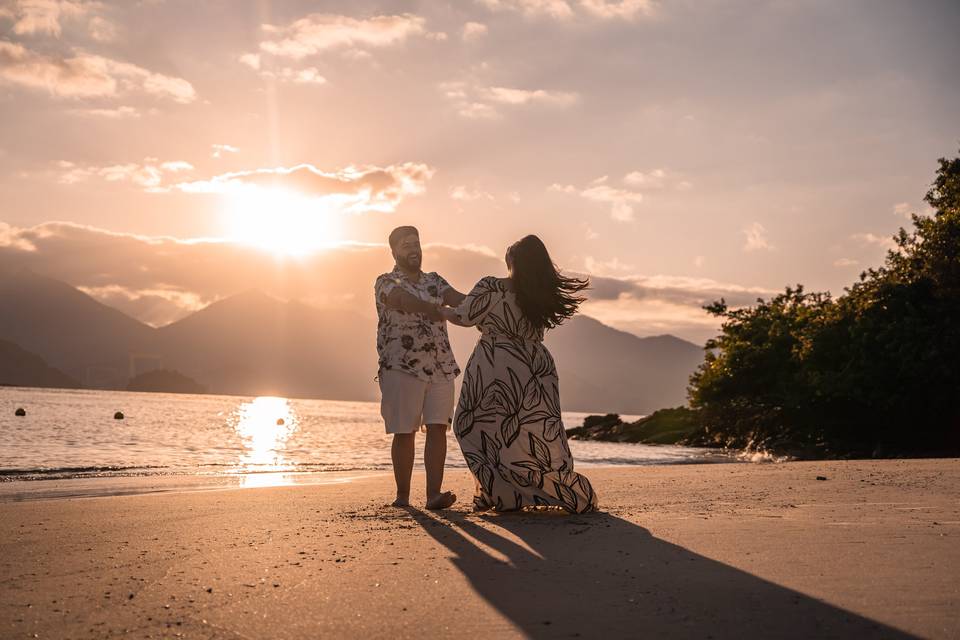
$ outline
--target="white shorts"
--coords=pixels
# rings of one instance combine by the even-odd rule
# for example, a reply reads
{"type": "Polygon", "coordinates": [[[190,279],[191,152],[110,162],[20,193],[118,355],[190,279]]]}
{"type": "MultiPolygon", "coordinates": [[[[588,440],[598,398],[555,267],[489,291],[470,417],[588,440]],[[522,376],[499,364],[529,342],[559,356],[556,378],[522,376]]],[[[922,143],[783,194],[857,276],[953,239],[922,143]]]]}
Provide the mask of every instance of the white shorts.
{"type": "Polygon", "coordinates": [[[409,373],[393,370],[380,370],[379,381],[382,396],[381,403],[381,413],[388,434],[405,433],[415,433],[424,425],[442,424],[447,426],[451,425],[454,406],[454,381],[426,382],[409,373]]]}

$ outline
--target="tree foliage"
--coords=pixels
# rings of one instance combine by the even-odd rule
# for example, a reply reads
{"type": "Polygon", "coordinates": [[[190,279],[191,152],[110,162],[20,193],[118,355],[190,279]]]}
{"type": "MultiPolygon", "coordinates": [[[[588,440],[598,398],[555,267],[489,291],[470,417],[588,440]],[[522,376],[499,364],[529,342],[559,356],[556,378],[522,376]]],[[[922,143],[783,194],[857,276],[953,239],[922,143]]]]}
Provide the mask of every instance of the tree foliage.
{"type": "Polygon", "coordinates": [[[901,229],[882,266],[865,271],[840,297],[806,291],[800,284],[752,307],[731,310],[722,300],[705,308],[723,320],[720,336],[708,342],[704,361],[690,379],[689,399],[703,426],[700,440],[730,446],[824,454],[886,455],[947,452],[960,450],[960,158],[940,159],[935,181],[925,198],[934,211],[932,216],[912,215],[912,231],[901,229]]]}

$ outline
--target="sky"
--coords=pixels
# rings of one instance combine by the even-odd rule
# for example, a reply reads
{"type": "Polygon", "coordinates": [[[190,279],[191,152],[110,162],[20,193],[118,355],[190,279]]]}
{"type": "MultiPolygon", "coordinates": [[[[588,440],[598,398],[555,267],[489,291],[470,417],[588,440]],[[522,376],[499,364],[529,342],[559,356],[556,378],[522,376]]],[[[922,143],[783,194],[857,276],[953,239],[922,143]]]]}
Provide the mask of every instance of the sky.
{"type": "Polygon", "coordinates": [[[404,2],[349,2],[0,0],[0,270],[23,266],[66,281],[151,324],[163,325],[220,298],[254,287],[314,304],[372,312],[371,278],[393,266],[384,239],[395,225],[415,224],[427,246],[424,268],[438,271],[463,291],[488,272],[504,275],[501,257],[509,244],[530,232],[540,235],[563,270],[592,276],[595,287],[583,311],[613,326],[642,336],[669,333],[702,343],[718,325],[700,307],[718,297],[743,305],[797,283],[838,294],[865,268],[878,265],[911,212],[930,213],[922,201],[940,157],[956,155],[960,142],[960,3],[945,1],[476,0],[404,2]]]}

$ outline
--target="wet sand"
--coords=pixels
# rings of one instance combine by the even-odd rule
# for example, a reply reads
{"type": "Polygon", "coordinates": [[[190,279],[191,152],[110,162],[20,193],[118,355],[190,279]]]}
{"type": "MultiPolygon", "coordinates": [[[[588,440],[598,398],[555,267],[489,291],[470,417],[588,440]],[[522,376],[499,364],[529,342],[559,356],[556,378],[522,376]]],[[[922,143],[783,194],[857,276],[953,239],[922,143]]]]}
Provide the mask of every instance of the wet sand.
{"type": "Polygon", "coordinates": [[[585,469],[599,492],[604,513],[578,516],[470,514],[467,505],[472,483],[465,472],[448,472],[448,484],[464,498],[457,508],[440,514],[387,508],[393,480],[388,473],[369,473],[334,483],[261,488],[179,491],[99,497],[61,497],[16,501],[28,494],[10,482],[0,492],[0,637],[7,638],[223,638],[452,637],[461,636],[570,638],[581,637],[743,638],[959,637],[960,627],[960,459],[610,468],[585,469]]]}

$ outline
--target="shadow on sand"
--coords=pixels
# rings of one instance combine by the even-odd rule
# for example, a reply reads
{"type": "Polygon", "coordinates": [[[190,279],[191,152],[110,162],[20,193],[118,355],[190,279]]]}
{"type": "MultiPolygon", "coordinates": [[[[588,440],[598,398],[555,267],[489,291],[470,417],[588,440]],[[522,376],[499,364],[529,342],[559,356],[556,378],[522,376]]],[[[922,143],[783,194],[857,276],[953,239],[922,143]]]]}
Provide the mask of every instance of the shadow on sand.
{"type": "Polygon", "coordinates": [[[476,516],[453,512],[436,516],[411,508],[410,515],[428,534],[456,555],[452,562],[470,582],[475,591],[528,636],[535,638],[609,638],[632,637],[669,638],[912,638],[916,637],[815,599],[656,538],[640,526],[606,513],[566,517],[541,514],[515,514],[476,516]],[[522,545],[507,536],[514,536],[526,544],[522,545]]]}

